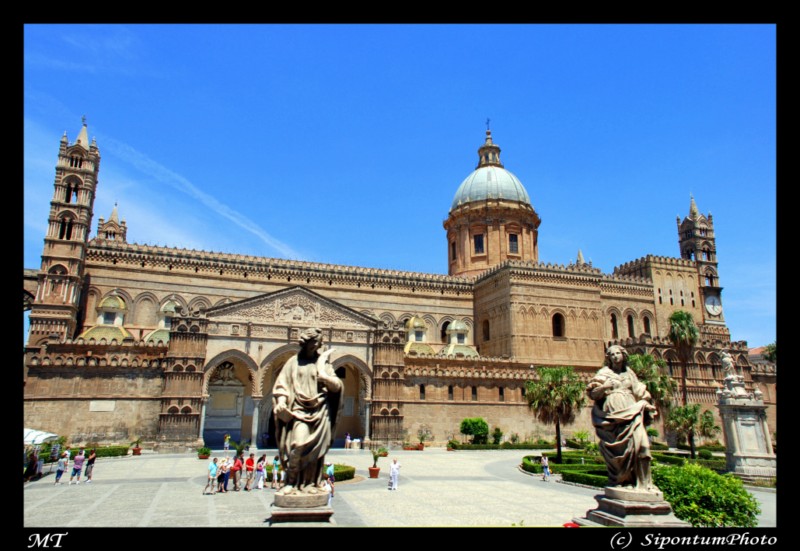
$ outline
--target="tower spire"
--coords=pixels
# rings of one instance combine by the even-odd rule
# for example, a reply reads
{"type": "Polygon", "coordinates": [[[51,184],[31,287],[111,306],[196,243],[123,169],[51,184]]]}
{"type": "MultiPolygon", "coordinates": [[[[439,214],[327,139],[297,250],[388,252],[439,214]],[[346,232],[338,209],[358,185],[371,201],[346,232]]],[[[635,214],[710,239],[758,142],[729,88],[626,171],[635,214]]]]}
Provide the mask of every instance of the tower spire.
{"type": "Polygon", "coordinates": [[[477,168],[488,166],[496,166],[502,168],[504,167],[500,160],[500,147],[493,143],[492,138],[491,131],[489,128],[490,119],[487,118],[486,124],[487,126],[485,141],[478,151],[479,157],[479,163],[477,168]]]}
{"type": "Polygon", "coordinates": [[[699,211],[695,202],[694,198],[692,194],[690,194],[690,211],[689,216],[691,219],[695,219],[699,215],[699,211]]]}

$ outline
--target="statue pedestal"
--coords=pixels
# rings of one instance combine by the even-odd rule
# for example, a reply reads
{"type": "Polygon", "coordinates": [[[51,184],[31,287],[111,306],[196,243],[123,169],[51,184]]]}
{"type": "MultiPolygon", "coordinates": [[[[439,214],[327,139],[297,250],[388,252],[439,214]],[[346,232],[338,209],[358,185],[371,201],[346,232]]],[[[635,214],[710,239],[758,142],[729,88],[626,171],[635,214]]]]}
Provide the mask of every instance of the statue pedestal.
{"type": "Polygon", "coordinates": [[[585,518],[576,518],[572,521],[580,526],[611,526],[634,527],[690,527],[690,524],[675,517],[669,504],[664,500],[662,492],[658,491],[646,492],[623,488],[607,487],[604,494],[595,496],[599,508],[588,511],[585,518]]]}
{"type": "Polygon", "coordinates": [[[718,393],[718,404],[726,446],[726,470],[747,481],[763,480],[777,477],[776,458],[773,450],[766,417],[766,407],[759,393],[741,395],[737,390],[736,381],[729,381],[726,376],[726,388],[718,393]]]}
{"type": "Polygon", "coordinates": [[[328,524],[332,522],[333,508],[327,505],[329,493],[323,491],[317,494],[275,495],[272,511],[271,522],[276,523],[290,522],[295,523],[316,523],[328,524]]]}

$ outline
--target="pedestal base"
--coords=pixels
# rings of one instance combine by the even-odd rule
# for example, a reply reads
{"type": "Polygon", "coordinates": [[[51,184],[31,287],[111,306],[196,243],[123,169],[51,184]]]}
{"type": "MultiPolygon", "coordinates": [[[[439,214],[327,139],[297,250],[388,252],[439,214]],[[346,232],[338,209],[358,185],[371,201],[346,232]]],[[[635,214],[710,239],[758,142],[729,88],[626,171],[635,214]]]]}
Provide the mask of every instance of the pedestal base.
{"type": "Polygon", "coordinates": [[[332,508],[328,506],[308,508],[290,508],[277,506],[273,505],[272,510],[271,523],[311,523],[323,525],[331,524],[332,520],[331,518],[334,512],[332,508]]]}
{"type": "Polygon", "coordinates": [[[645,492],[621,488],[606,488],[604,494],[594,496],[598,503],[598,508],[588,511],[585,518],[576,518],[572,521],[581,526],[610,526],[633,527],[690,527],[690,524],[675,517],[669,504],[663,498],[663,494],[659,491],[645,492]]]}
{"type": "Polygon", "coordinates": [[[275,494],[272,510],[271,523],[278,523],[289,522],[296,523],[318,523],[329,524],[334,511],[328,504],[329,493],[323,490],[319,493],[313,494],[301,493],[289,495],[275,494]]]}

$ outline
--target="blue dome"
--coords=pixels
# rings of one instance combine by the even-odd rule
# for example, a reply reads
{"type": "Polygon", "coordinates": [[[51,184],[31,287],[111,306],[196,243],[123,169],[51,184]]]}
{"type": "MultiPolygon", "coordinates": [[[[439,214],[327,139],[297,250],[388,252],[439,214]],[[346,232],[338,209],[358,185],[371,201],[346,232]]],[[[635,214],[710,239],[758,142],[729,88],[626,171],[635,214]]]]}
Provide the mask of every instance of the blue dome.
{"type": "Polygon", "coordinates": [[[489,165],[479,167],[468,176],[461,184],[457,190],[451,206],[451,211],[464,204],[475,201],[482,201],[488,199],[502,199],[524,203],[532,207],[529,195],[520,181],[513,173],[501,167],[489,165]]]}

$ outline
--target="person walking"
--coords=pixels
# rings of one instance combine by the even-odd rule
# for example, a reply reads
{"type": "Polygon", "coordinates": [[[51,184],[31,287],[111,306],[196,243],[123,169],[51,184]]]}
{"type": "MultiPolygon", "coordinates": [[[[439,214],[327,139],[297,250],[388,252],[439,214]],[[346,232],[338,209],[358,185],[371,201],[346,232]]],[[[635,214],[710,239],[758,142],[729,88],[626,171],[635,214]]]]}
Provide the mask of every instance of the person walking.
{"type": "Polygon", "coordinates": [[[272,467],[272,484],[271,489],[279,489],[279,483],[280,463],[279,456],[275,455],[273,460],[272,467]]]}
{"type": "Polygon", "coordinates": [[[96,449],[91,449],[88,456],[87,455],[85,472],[86,482],[88,484],[92,482],[93,468],[95,463],[96,457],[96,449]]]}
{"type": "Polygon", "coordinates": [[[60,481],[62,476],[64,472],[67,468],[67,464],[68,460],[66,459],[67,455],[67,452],[62,452],[59,457],[57,464],[56,474],[55,481],[54,485],[59,485],[63,484],[60,481]]]}
{"type": "Polygon", "coordinates": [[[244,467],[245,465],[246,482],[244,487],[245,491],[250,491],[252,487],[254,481],[255,475],[255,453],[250,453],[248,458],[245,462],[244,467]]]}
{"type": "Polygon", "coordinates": [[[73,478],[77,477],[76,485],[80,485],[81,474],[86,457],[84,454],[84,450],[81,448],[79,451],[78,455],[76,455],[73,461],[73,466],[72,471],[69,482],[70,486],[73,482],[73,478]]]}
{"type": "Polygon", "coordinates": [[[227,452],[229,451],[230,443],[230,436],[229,434],[225,434],[224,439],[224,443],[223,448],[226,455],[227,457],[227,452]]]}
{"type": "Polygon", "coordinates": [[[398,490],[398,482],[400,465],[395,457],[390,467],[390,477],[391,483],[390,490],[398,490]]]}
{"type": "Polygon", "coordinates": [[[217,481],[218,458],[214,457],[207,467],[208,472],[208,476],[207,483],[203,490],[202,495],[206,495],[206,490],[211,489],[211,495],[214,495],[216,493],[217,481]]]}
{"type": "Polygon", "coordinates": [[[542,481],[548,481],[550,477],[549,462],[547,455],[541,455],[541,464],[543,472],[543,476],[542,481]]]}
{"type": "Polygon", "coordinates": [[[224,493],[228,493],[228,484],[230,479],[232,466],[233,466],[233,459],[226,459],[225,466],[223,474],[223,489],[224,493]]]}
{"type": "Polygon", "coordinates": [[[263,489],[264,485],[265,472],[266,466],[266,455],[262,455],[258,460],[256,466],[256,475],[255,485],[258,490],[263,489]]]}
{"type": "Polygon", "coordinates": [[[334,466],[332,462],[326,462],[326,478],[329,484],[331,497],[333,497],[335,489],[334,482],[335,484],[334,470],[334,466]]]}
{"type": "Polygon", "coordinates": [[[232,467],[230,469],[233,480],[234,491],[240,491],[241,487],[241,473],[243,466],[242,459],[241,461],[242,455],[238,452],[235,456],[232,467]]]}
{"type": "Polygon", "coordinates": [[[226,482],[227,460],[224,456],[218,464],[217,477],[218,489],[217,491],[221,493],[226,493],[225,484],[226,482]]]}

